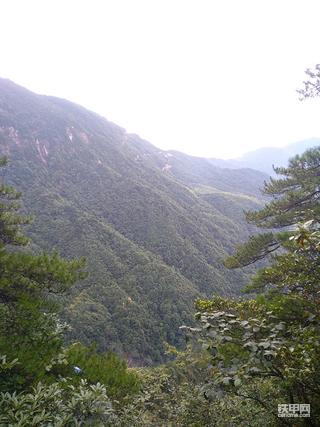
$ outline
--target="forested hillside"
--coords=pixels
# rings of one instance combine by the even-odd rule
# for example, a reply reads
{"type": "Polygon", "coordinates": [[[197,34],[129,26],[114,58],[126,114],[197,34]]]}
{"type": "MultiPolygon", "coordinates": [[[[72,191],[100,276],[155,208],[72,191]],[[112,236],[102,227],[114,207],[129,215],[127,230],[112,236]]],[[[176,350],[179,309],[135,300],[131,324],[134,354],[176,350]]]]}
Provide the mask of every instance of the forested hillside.
{"type": "Polygon", "coordinates": [[[0,154],[8,156],[9,164],[4,173],[7,181],[23,193],[24,212],[35,215],[35,220],[26,231],[32,239],[35,253],[54,247],[66,258],[86,256],[89,275],[64,297],[64,316],[73,327],[70,336],[86,343],[95,341],[100,349],[114,349],[136,364],[163,361],[164,341],[178,345],[182,338],[178,328],[181,324],[192,322],[193,302],[197,296],[226,295],[237,295],[248,276],[244,271],[231,271],[224,268],[221,261],[240,242],[246,240],[253,230],[253,226],[246,224],[242,216],[242,209],[253,209],[261,205],[258,190],[267,176],[254,170],[227,170],[215,167],[206,160],[160,150],[92,112],[64,100],[34,94],[7,80],[0,80],[0,154]]]}

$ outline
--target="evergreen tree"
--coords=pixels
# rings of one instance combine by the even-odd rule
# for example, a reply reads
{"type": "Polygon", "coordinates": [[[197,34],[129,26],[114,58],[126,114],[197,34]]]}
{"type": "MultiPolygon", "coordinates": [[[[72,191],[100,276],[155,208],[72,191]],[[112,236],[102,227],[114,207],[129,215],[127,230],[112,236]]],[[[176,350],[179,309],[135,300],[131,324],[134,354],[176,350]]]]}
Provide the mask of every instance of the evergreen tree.
{"type": "Polygon", "coordinates": [[[314,148],[290,160],[288,167],[274,169],[283,178],[273,179],[265,185],[264,192],[273,198],[259,212],[247,212],[246,219],[259,227],[271,229],[266,233],[251,237],[247,243],[239,247],[234,255],[224,262],[231,269],[245,266],[267,257],[271,260],[271,264],[259,270],[248,289],[264,293],[253,299],[244,301],[216,298],[210,301],[197,300],[199,328],[184,328],[186,333],[202,344],[211,360],[206,387],[208,394],[212,398],[225,395],[236,396],[244,400],[249,399],[256,404],[258,414],[268,410],[275,418],[275,425],[282,424],[292,425],[290,420],[278,419],[277,408],[279,403],[311,405],[312,418],[295,418],[295,425],[317,425],[320,421],[320,320],[319,302],[320,260],[319,254],[320,245],[320,148],[314,148]]]}
{"type": "MultiPolygon", "coordinates": [[[[61,333],[61,327],[54,313],[55,305],[51,299],[51,294],[59,294],[67,289],[77,280],[85,276],[83,270],[84,260],[76,260],[68,261],[64,260],[56,253],[48,254],[44,253],[36,256],[26,250],[28,240],[21,232],[21,226],[30,223],[30,218],[18,214],[20,194],[13,188],[2,182],[0,186],[0,352],[9,362],[18,359],[10,371],[4,370],[0,372],[0,389],[6,391],[23,389],[32,385],[46,374],[46,367],[50,361],[61,349],[62,344],[61,333]]],[[[3,168],[7,163],[7,159],[2,158],[0,164],[3,168]]]]}
{"type": "Polygon", "coordinates": [[[310,298],[317,298],[319,275],[319,263],[318,248],[316,240],[316,234],[319,228],[320,214],[320,147],[307,150],[303,155],[295,157],[289,161],[288,167],[276,168],[275,172],[283,177],[279,179],[272,179],[264,186],[264,193],[273,198],[262,210],[255,212],[246,212],[246,220],[261,228],[270,229],[270,231],[256,236],[252,236],[248,242],[238,248],[235,254],[225,260],[225,265],[229,268],[236,268],[243,267],[269,256],[272,262],[272,266],[261,270],[252,283],[252,288],[261,290],[271,285],[276,285],[297,292],[309,293],[310,298]],[[301,287],[302,275],[308,276],[308,285],[301,287]],[[294,229],[296,233],[296,238],[291,237],[294,229]]]}

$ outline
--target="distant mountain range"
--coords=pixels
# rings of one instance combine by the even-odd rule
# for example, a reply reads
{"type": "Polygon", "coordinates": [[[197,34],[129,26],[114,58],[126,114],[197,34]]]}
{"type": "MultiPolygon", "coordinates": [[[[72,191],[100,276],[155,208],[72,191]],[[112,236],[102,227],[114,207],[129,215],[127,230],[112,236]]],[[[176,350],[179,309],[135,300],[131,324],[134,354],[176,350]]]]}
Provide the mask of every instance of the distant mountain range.
{"type": "Polygon", "coordinates": [[[274,176],[275,174],[271,165],[277,166],[287,166],[288,159],[298,154],[302,153],[307,149],[320,145],[320,138],[309,138],[280,148],[276,147],[266,147],[248,152],[239,158],[227,160],[215,159],[210,159],[210,161],[213,165],[225,168],[250,168],[262,171],[269,175],[274,176]]]}
{"type": "Polygon", "coordinates": [[[178,328],[181,324],[193,322],[193,300],[202,295],[222,294],[237,295],[242,285],[248,280],[251,270],[229,271],[222,266],[222,259],[231,252],[236,244],[246,239],[255,230],[244,221],[243,209],[257,209],[262,202],[259,190],[267,178],[264,173],[250,169],[223,169],[214,165],[212,160],[193,157],[177,152],[163,151],[92,112],[65,100],[35,94],[7,80],[0,79],[0,155],[7,155],[11,162],[5,172],[5,179],[23,192],[24,211],[35,215],[35,222],[26,230],[33,241],[33,250],[57,248],[65,257],[86,256],[89,276],[84,282],[80,283],[63,299],[64,317],[74,327],[70,337],[87,343],[94,340],[101,350],[111,349],[120,353],[135,364],[161,362],[164,356],[164,341],[177,345],[182,341],[178,328]]]}

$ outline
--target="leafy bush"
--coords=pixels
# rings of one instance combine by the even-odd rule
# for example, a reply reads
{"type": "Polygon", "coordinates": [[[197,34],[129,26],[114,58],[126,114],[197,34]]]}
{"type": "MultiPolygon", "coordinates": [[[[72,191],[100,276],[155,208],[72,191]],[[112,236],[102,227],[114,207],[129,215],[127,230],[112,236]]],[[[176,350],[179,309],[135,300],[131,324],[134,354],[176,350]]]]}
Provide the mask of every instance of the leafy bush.
{"type": "Polygon", "coordinates": [[[137,375],[133,372],[128,371],[125,361],[121,359],[114,353],[110,352],[102,354],[96,352],[94,346],[86,347],[79,343],[77,343],[70,346],[66,351],[66,355],[69,365],[81,367],[81,372],[79,378],[82,376],[91,383],[99,382],[106,386],[109,396],[118,399],[122,399],[127,395],[138,391],[139,387],[139,381],[137,375]]]}
{"type": "Polygon", "coordinates": [[[78,386],[68,384],[67,379],[59,383],[57,382],[50,385],[39,383],[28,393],[24,392],[19,394],[13,393],[0,393],[0,425],[25,427],[34,426],[51,426],[60,427],[86,426],[90,425],[95,426],[107,426],[112,425],[115,420],[115,415],[110,401],[106,393],[106,388],[99,383],[95,385],[88,385],[86,381],[82,379],[78,386]]]}

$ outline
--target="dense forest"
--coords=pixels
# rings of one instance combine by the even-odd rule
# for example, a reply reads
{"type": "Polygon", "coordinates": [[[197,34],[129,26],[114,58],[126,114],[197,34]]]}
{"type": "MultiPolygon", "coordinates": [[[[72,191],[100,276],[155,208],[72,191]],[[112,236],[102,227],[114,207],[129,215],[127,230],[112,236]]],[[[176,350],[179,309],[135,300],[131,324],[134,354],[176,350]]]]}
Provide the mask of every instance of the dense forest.
{"type": "Polygon", "coordinates": [[[23,212],[34,217],[34,221],[24,230],[31,239],[33,252],[55,249],[66,258],[86,257],[88,278],[81,281],[62,297],[64,308],[63,319],[71,325],[70,340],[76,339],[87,345],[94,341],[101,352],[111,348],[135,365],[153,364],[165,360],[165,341],[172,345],[183,344],[183,335],[178,331],[181,324],[193,321],[192,308],[194,299],[201,296],[209,297],[214,293],[222,295],[238,295],[253,269],[232,271],[223,267],[221,260],[231,253],[234,245],[247,239],[255,228],[245,222],[241,211],[261,207],[262,199],[259,190],[267,176],[260,172],[247,169],[233,171],[215,167],[205,159],[191,157],[179,153],[171,154],[160,150],[149,143],[79,106],[60,99],[37,95],[6,80],[0,80],[0,141],[1,153],[10,159],[4,172],[7,182],[22,192],[23,212]]]}
{"type": "MultiPolygon", "coordinates": [[[[266,183],[264,191],[274,197],[262,210],[247,213],[247,220],[272,231],[254,236],[224,262],[231,269],[255,262],[265,256],[271,256],[271,263],[258,271],[249,285],[249,291],[259,291],[259,296],[253,299],[235,299],[223,297],[196,300],[196,327],[185,325],[180,328],[188,339],[186,349],[182,352],[168,345],[166,349],[172,360],[162,367],[130,369],[113,353],[99,353],[94,346],[88,347],[76,342],[67,347],[62,337],[68,326],[60,321],[56,314],[58,307],[57,297],[85,275],[83,260],[64,261],[56,252],[34,255],[24,248],[28,241],[20,231],[21,226],[31,219],[17,214],[19,193],[2,183],[1,188],[1,279],[0,283],[1,313],[1,370],[0,419],[1,425],[70,425],[213,426],[245,425],[249,416],[251,426],[275,425],[284,421],[277,417],[276,409],[279,401],[312,405],[312,418],[295,419],[294,425],[318,425],[320,412],[319,397],[319,365],[320,357],[318,275],[320,238],[318,226],[319,206],[318,199],[320,152],[318,147],[290,160],[288,168],[277,169],[277,173],[284,177],[266,183]],[[284,229],[298,223],[294,231],[284,229]]],[[[293,425],[290,420],[285,420],[284,425],[293,425]]]]}
{"type": "MultiPolygon", "coordinates": [[[[78,153],[60,144],[59,121],[48,127],[46,136],[31,134],[37,120],[37,129],[45,130],[35,96],[16,99],[30,101],[30,109],[23,103],[19,114],[5,106],[4,99],[17,94],[6,82],[1,108],[3,123],[0,134],[4,155],[1,159],[0,216],[0,425],[7,426],[195,426],[316,426],[320,424],[320,365],[319,268],[320,233],[319,226],[320,147],[316,147],[290,159],[287,167],[274,168],[277,176],[264,182],[262,197],[246,180],[249,173],[265,181],[265,175],[251,171],[238,171],[235,177],[197,158],[194,168],[184,166],[191,159],[180,155],[163,171],[162,153],[153,153],[153,146],[134,137],[129,148],[118,147],[120,156],[127,150],[129,157],[114,158],[100,171],[96,161],[96,148],[113,140],[101,136],[105,133],[104,119],[99,118],[101,138],[88,156],[87,139],[70,124],[69,142],[84,140],[76,149],[85,154],[77,169],[78,153]],[[137,148],[149,155],[147,168],[133,168],[128,159],[137,148]],[[61,168],[55,173],[59,161],[50,166],[48,153],[67,161],[74,175],[61,168]],[[21,190],[22,183],[31,187],[23,196],[11,185],[15,178],[21,190]],[[140,361],[145,367],[129,367],[119,354],[134,362],[140,361]],[[40,221],[27,215],[33,205],[40,221]],[[293,418],[279,416],[287,411],[297,415],[293,418]],[[135,206],[126,216],[122,216],[131,203],[135,206]],[[242,208],[246,208],[245,219],[239,218],[242,208]],[[100,177],[92,181],[87,177],[95,173],[100,177]],[[213,174],[221,174],[214,187],[213,174]],[[53,151],[54,134],[59,150],[53,151]],[[87,175],[78,172],[86,165],[87,175]],[[246,294],[239,295],[244,282],[246,294]],[[126,339],[117,342],[116,334],[126,339]],[[83,179],[83,186],[75,185],[83,179]],[[165,215],[157,214],[163,208],[165,215]]],[[[46,107],[55,112],[64,101],[50,99],[46,107]]],[[[82,121],[89,128],[91,114],[84,110],[82,121]]],[[[314,87],[306,84],[303,97],[314,94],[314,87]]],[[[310,79],[318,77],[320,66],[310,79]]]]}

